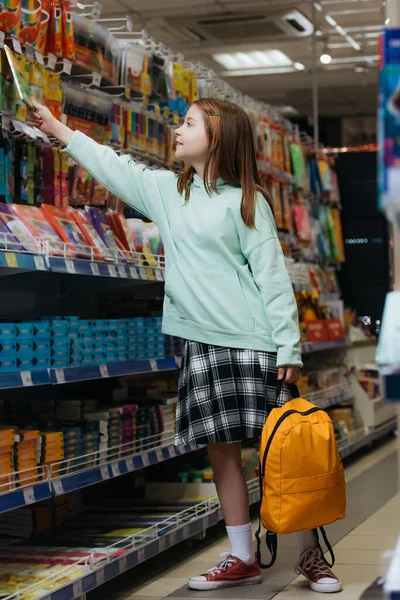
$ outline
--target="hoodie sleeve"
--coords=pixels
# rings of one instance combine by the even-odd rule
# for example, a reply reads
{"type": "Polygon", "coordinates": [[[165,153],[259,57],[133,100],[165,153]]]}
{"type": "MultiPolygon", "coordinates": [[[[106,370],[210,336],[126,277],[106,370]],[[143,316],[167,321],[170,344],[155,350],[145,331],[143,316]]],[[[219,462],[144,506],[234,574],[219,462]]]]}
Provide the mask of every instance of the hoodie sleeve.
{"type": "Polygon", "coordinates": [[[177,178],[172,172],[152,170],[147,168],[143,165],[135,162],[129,155],[120,156],[111,148],[97,143],[79,131],[75,131],[69,144],[66,148],[67,153],[97,179],[101,184],[126,203],[153,221],[157,222],[157,217],[161,208],[160,179],[163,183],[166,178],[177,178]]]}
{"type": "Polygon", "coordinates": [[[277,348],[277,366],[303,366],[301,355],[300,336],[297,305],[292,286],[285,264],[283,255],[272,213],[264,198],[259,198],[256,209],[256,229],[250,229],[243,224],[239,232],[243,254],[247,260],[252,272],[253,277],[262,297],[267,317],[272,329],[272,339],[277,348]]]}

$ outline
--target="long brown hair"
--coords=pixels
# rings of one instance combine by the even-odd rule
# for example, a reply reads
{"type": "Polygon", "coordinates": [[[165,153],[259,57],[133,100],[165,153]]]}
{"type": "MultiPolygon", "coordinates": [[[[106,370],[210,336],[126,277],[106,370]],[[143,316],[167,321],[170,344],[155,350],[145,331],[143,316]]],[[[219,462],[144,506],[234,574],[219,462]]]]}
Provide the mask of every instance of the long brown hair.
{"type": "MultiPolygon", "coordinates": [[[[209,147],[204,169],[204,186],[210,196],[212,192],[218,193],[216,179],[220,178],[228,185],[242,189],[241,215],[245,224],[251,228],[255,228],[255,217],[256,195],[259,191],[271,206],[270,198],[268,192],[263,188],[257,165],[253,133],[249,117],[241,107],[228,101],[223,101],[212,98],[203,98],[192,103],[203,111],[209,143],[209,147]]],[[[188,202],[190,197],[190,189],[195,172],[194,168],[190,166],[179,176],[177,185],[179,193],[185,193],[185,201],[188,202]]]]}

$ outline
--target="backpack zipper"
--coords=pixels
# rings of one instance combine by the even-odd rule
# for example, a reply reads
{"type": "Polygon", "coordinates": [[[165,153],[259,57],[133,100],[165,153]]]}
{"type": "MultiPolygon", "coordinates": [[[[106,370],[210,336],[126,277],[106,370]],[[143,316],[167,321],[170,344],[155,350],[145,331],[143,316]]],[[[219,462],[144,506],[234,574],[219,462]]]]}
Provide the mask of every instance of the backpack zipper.
{"type": "Polygon", "coordinates": [[[262,467],[261,472],[261,479],[263,479],[265,475],[265,469],[267,457],[268,453],[274,437],[279,427],[286,418],[291,415],[296,413],[302,416],[307,416],[311,414],[320,411],[324,410],[318,407],[313,408],[303,412],[293,409],[286,412],[280,417],[275,425],[273,430],[268,441],[263,457],[262,467]]]}

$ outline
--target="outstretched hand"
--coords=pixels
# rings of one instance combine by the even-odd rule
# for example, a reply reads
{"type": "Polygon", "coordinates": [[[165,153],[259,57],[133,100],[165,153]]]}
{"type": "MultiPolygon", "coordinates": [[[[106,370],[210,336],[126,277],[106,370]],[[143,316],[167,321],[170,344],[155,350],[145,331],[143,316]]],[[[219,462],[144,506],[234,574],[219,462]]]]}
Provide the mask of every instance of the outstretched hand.
{"type": "Polygon", "coordinates": [[[54,117],[48,108],[39,103],[32,97],[31,102],[36,111],[28,111],[28,124],[39,129],[46,134],[51,136],[54,135],[54,125],[58,123],[57,119],[54,117]]]}

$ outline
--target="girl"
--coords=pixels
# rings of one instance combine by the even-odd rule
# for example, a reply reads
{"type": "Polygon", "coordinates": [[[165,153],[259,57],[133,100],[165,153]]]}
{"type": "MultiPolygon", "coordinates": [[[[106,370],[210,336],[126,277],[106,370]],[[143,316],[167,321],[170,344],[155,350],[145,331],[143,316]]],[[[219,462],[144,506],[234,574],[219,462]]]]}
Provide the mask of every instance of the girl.
{"type": "MultiPolygon", "coordinates": [[[[230,554],[202,575],[189,578],[190,589],[207,590],[230,586],[261,583],[262,579],[253,549],[247,488],[241,465],[241,440],[260,436],[270,409],[277,405],[282,406],[289,397],[285,384],[277,398],[277,378],[293,384],[299,380],[301,361],[297,307],[285,265],[266,191],[262,189],[258,173],[250,121],[244,110],[232,103],[209,98],[196,101],[188,111],[183,125],[176,130],[176,156],[188,165],[180,176],[165,170],[151,170],[134,162],[130,156],[119,156],[111,149],[96,143],[78,131],[73,131],[53,117],[49,110],[33,101],[36,112],[30,113],[30,123],[64,144],[68,153],[114,194],[158,224],[165,248],[166,268],[163,332],[186,340],[180,375],[175,444],[207,444],[231,548],[230,554]]],[[[312,531],[299,534],[301,555],[295,569],[309,580],[311,588],[320,592],[340,591],[342,583],[328,568],[315,544],[312,531]]]]}

